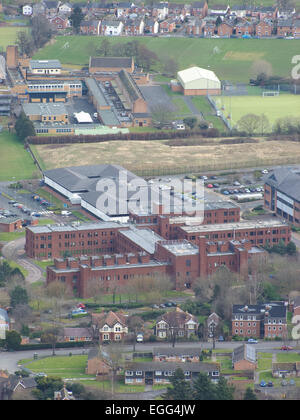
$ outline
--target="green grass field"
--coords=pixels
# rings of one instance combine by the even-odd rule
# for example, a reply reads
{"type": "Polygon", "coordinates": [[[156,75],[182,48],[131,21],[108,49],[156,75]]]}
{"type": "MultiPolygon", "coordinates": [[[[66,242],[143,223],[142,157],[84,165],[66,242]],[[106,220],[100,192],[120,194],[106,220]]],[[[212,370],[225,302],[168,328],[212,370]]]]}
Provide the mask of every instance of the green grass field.
{"type": "Polygon", "coordinates": [[[17,38],[17,33],[20,31],[24,31],[29,30],[25,27],[20,27],[7,26],[3,27],[0,27],[0,46],[4,49],[9,45],[13,45],[15,42],[17,38]]]}
{"type": "Polygon", "coordinates": [[[7,132],[2,132],[0,135],[0,181],[7,181],[27,179],[33,178],[37,176],[37,169],[30,154],[24,149],[24,145],[18,139],[16,136],[7,132]]]}
{"type": "MultiPolygon", "coordinates": [[[[291,58],[299,53],[298,40],[272,39],[213,39],[145,37],[134,37],[161,57],[169,56],[177,60],[179,70],[194,65],[206,68],[210,66],[220,79],[233,81],[248,82],[251,75],[251,65],[257,60],[266,60],[272,65],[273,75],[289,76],[292,69],[291,58]]],[[[89,36],[58,36],[53,44],[47,46],[39,51],[34,57],[40,59],[59,59],[64,65],[69,64],[87,66],[91,55],[94,55],[104,38],[89,36]]],[[[112,44],[132,41],[132,37],[117,37],[108,39],[112,44]]],[[[161,70],[162,63],[158,62],[156,70],[161,70]]]]}
{"type": "Polygon", "coordinates": [[[231,96],[233,97],[224,96],[216,98],[216,102],[219,107],[224,107],[224,112],[225,116],[230,115],[230,111],[231,109],[232,123],[234,127],[242,116],[250,113],[258,115],[265,114],[268,118],[271,126],[279,118],[291,116],[300,117],[300,95],[282,94],[278,96],[264,97],[262,95],[258,96],[231,96]]]}

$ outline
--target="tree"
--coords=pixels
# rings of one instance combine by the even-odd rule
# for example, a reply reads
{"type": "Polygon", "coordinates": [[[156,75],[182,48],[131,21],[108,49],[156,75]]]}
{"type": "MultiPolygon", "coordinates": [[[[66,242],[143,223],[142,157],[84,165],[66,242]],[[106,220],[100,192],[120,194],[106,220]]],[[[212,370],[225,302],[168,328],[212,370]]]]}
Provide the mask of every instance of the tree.
{"type": "Polygon", "coordinates": [[[166,400],[189,400],[191,399],[192,389],[190,383],[186,381],[184,373],[179,367],[171,378],[170,376],[170,386],[167,387],[167,392],[162,396],[166,400]]]}
{"type": "Polygon", "coordinates": [[[15,124],[15,130],[18,137],[23,141],[29,136],[33,136],[35,135],[35,131],[33,123],[25,114],[26,113],[22,112],[21,113],[17,120],[15,124]]]}
{"type": "Polygon", "coordinates": [[[253,77],[257,77],[257,79],[265,80],[266,79],[272,75],[272,64],[265,60],[255,60],[252,65],[250,71],[251,76],[253,77]]]}
{"type": "Polygon", "coordinates": [[[295,255],[297,253],[297,249],[295,243],[292,241],[291,241],[287,244],[286,249],[286,251],[288,255],[295,255]]]}
{"type": "Polygon", "coordinates": [[[252,135],[259,130],[260,126],[260,120],[258,116],[254,114],[246,114],[239,120],[237,124],[239,129],[246,132],[247,134],[252,135]]]}
{"type": "Polygon", "coordinates": [[[50,328],[45,331],[44,332],[41,337],[41,342],[44,343],[51,344],[52,346],[52,353],[53,357],[55,355],[56,345],[58,341],[58,339],[61,334],[61,328],[54,325],[50,328]]]}
{"type": "Polygon", "coordinates": [[[36,50],[42,47],[51,39],[52,35],[52,30],[49,22],[44,16],[40,15],[37,15],[31,18],[31,36],[36,50]]]}
{"type": "Polygon", "coordinates": [[[35,397],[39,400],[53,400],[54,398],[54,393],[61,390],[63,388],[64,384],[61,378],[55,377],[40,377],[36,378],[37,385],[37,389],[33,390],[32,392],[35,397]]]}
{"type": "Polygon", "coordinates": [[[163,61],[163,72],[173,77],[174,76],[175,76],[178,70],[178,65],[177,61],[174,58],[168,57],[163,61]]]}
{"type": "Polygon", "coordinates": [[[157,104],[156,106],[152,107],[151,114],[153,121],[154,125],[158,127],[158,128],[162,128],[163,127],[172,121],[173,117],[172,116],[172,109],[170,106],[166,106],[161,104],[157,104]]]}
{"type": "Polygon", "coordinates": [[[227,383],[227,380],[222,376],[221,376],[216,386],[216,399],[219,400],[234,400],[234,394],[235,388],[227,383]]]}
{"type": "Polygon", "coordinates": [[[85,16],[82,12],[81,8],[79,7],[75,7],[72,13],[69,18],[70,22],[72,23],[73,29],[76,33],[79,33],[81,23],[85,16]]]}
{"type": "MultiPolygon", "coordinates": [[[[105,360],[108,365],[109,365],[111,372],[111,386],[112,396],[114,396],[114,390],[115,378],[116,374],[118,371],[123,365],[123,357],[122,350],[121,346],[117,343],[114,342],[105,347],[105,360]]],[[[100,348],[100,352],[102,352],[101,346],[100,348]]]]}
{"type": "Polygon", "coordinates": [[[98,54],[105,57],[110,55],[110,52],[112,47],[110,41],[108,39],[104,39],[101,44],[101,46],[97,50],[97,54],[98,54]]]}
{"type": "Polygon", "coordinates": [[[263,135],[267,132],[268,132],[270,128],[270,124],[269,120],[265,114],[262,114],[260,117],[260,127],[261,135],[263,135]]]}
{"type": "Polygon", "coordinates": [[[183,119],[184,124],[186,125],[192,130],[195,126],[197,122],[197,119],[194,117],[191,117],[183,119]]]}
{"type": "Polygon", "coordinates": [[[193,399],[196,400],[215,400],[216,398],[216,388],[214,384],[213,384],[207,374],[200,372],[194,382],[193,387],[193,399]]]}
{"type": "Polygon", "coordinates": [[[133,332],[133,352],[135,352],[136,341],[137,335],[138,330],[143,326],[143,320],[139,316],[133,315],[129,317],[127,322],[129,330],[129,331],[133,332]]]}
{"type": "Polygon", "coordinates": [[[18,350],[20,346],[22,339],[20,334],[16,331],[12,330],[13,331],[6,331],[5,345],[6,345],[7,350],[18,350]]]}
{"type": "Polygon", "coordinates": [[[257,400],[256,394],[253,391],[249,386],[245,391],[243,400],[257,400]]]}
{"type": "Polygon", "coordinates": [[[29,299],[28,297],[27,290],[20,286],[16,286],[10,293],[11,305],[12,307],[16,307],[18,305],[28,304],[29,299]]]}
{"type": "Polygon", "coordinates": [[[16,44],[18,47],[19,51],[21,55],[25,55],[29,57],[31,56],[34,49],[33,41],[30,35],[30,34],[25,31],[19,31],[17,34],[16,44]]]}

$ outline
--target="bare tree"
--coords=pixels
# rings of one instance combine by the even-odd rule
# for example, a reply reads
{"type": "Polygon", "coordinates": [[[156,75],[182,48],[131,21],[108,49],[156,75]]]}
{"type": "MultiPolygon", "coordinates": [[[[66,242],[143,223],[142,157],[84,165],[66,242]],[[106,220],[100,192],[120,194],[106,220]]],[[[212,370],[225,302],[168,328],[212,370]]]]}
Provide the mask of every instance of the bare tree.
{"type": "Polygon", "coordinates": [[[252,135],[259,130],[260,126],[260,117],[254,114],[245,114],[237,123],[239,130],[245,131],[247,134],[252,135]]]}
{"type": "Polygon", "coordinates": [[[133,332],[133,352],[135,352],[136,344],[137,333],[139,329],[143,326],[144,323],[141,317],[135,315],[131,315],[133,316],[128,317],[127,326],[128,324],[129,332],[133,332]]]}

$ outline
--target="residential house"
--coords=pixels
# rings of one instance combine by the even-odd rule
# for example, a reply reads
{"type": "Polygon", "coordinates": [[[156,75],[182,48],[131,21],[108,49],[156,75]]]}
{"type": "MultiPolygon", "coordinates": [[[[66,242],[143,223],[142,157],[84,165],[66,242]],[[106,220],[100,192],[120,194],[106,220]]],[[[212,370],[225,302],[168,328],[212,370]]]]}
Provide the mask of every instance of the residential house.
{"type": "Polygon", "coordinates": [[[128,17],[129,14],[131,10],[134,5],[133,3],[129,2],[121,2],[117,4],[116,11],[116,16],[117,18],[124,17],[128,17]]]}
{"type": "Polygon", "coordinates": [[[289,19],[293,17],[296,12],[295,8],[293,7],[289,8],[281,9],[278,9],[277,14],[277,18],[278,20],[285,19],[289,19]]]}
{"type": "Polygon", "coordinates": [[[255,28],[256,34],[259,37],[271,37],[272,35],[273,28],[273,24],[272,20],[271,20],[266,19],[262,20],[258,23],[257,24],[255,28]]]}
{"type": "Polygon", "coordinates": [[[124,23],[124,27],[123,29],[124,35],[131,36],[135,36],[142,35],[144,32],[145,24],[143,18],[139,18],[141,19],[127,19],[124,23]]]}
{"type": "Polygon", "coordinates": [[[206,1],[202,2],[200,2],[196,1],[191,4],[191,14],[192,16],[196,16],[200,18],[203,18],[207,16],[208,12],[208,5],[206,1]]]}
{"type": "Polygon", "coordinates": [[[33,13],[33,9],[31,5],[24,5],[22,8],[22,14],[25,16],[31,16],[33,13]]]}
{"type": "Polygon", "coordinates": [[[300,362],[283,362],[281,363],[272,363],[272,376],[278,378],[296,377],[300,377],[300,362]]]}
{"type": "Polygon", "coordinates": [[[59,16],[58,15],[48,19],[52,27],[56,30],[63,30],[71,26],[68,18],[67,17],[59,16]]]}
{"type": "Polygon", "coordinates": [[[99,20],[87,20],[89,21],[85,21],[81,22],[80,27],[80,32],[81,34],[90,35],[100,35],[100,31],[101,21],[99,20]]]}
{"type": "Polygon", "coordinates": [[[58,6],[58,12],[61,14],[65,14],[70,15],[72,12],[72,5],[69,3],[63,3],[58,6]]]}
{"type": "Polygon", "coordinates": [[[1,308],[0,309],[0,339],[4,340],[6,337],[6,331],[8,331],[10,326],[10,321],[6,310],[1,308]]]}
{"type": "Polygon", "coordinates": [[[160,2],[162,3],[154,4],[152,7],[152,17],[156,17],[159,20],[163,20],[167,18],[169,11],[168,7],[168,3],[164,2],[166,3],[160,2]]]}
{"type": "Polygon", "coordinates": [[[234,5],[230,7],[230,16],[240,18],[245,18],[247,14],[247,7],[244,5],[234,5]]]}
{"type": "Polygon", "coordinates": [[[216,335],[216,330],[220,322],[220,317],[214,312],[211,314],[210,314],[206,321],[207,330],[208,334],[207,334],[209,338],[217,336],[216,335]]]}
{"type": "Polygon", "coordinates": [[[281,20],[277,22],[277,35],[278,37],[282,37],[291,36],[293,33],[293,23],[292,19],[288,19],[284,20],[281,20]]]}
{"type": "Polygon", "coordinates": [[[293,299],[292,304],[292,308],[293,316],[297,316],[298,314],[300,317],[300,295],[298,296],[297,296],[293,299]]]}
{"type": "Polygon", "coordinates": [[[16,376],[11,380],[11,381],[10,386],[12,390],[12,395],[11,399],[14,400],[26,400],[30,399],[32,390],[36,388],[37,384],[34,377],[20,378],[16,376]]]}
{"type": "Polygon", "coordinates": [[[122,21],[115,20],[111,20],[103,19],[101,23],[100,30],[100,35],[109,36],[120,36],[122,33],[124,25],[122,21]]]}
{"type": "Polygon", "coordinates": [[[66,385],[64,382],[64,387],[59,391],[55,391],[54,394],[54,400],[75,400],[75,398],[72,392],[67,390],[66,385]]]}
{"type": "Polygon", "coordinates": [[[271,19],[276,19],[277,15],[278,9],[277,7],[268,6],[262,7],[263,6],[256,8],[256,12],[258,12],[258,15],[254,17],[258,17],[260,19],[258,20],[271,19]]]}
{"type": "Polygon", "coordinates": [[[230,12],[230,8],[229,5],[212,5],[212,6],[208,8],[208,15],[210,16],[219,17],[217,16],[224,17],[230,12]]]}
{"type": "Polygon", "coordinates": [[[234,349],[232,355],[232,366],[234,370],[255,370],[257,367],[257,360],[256,351],[255,347],[248,344],[244,344],[234,349]]]}
{"type": "Polygon", "coordinates": [[[124,337],[128,332],[127,321],[127,317],[121,313],[116,313],[111,311],[107,313],[104,312],[99,314],[92,314],[92,325],[94,325],[98,331],[99,335],[99,342],[118,341],[116,342],[122,341],[124,337]]]}
{"type": "Polygon", "coordinates": [[[45,17],[51,17],[57,14],[58,11],[59,1],[51,0],[43,0],[43,2],[42,2],[45,8],[45,17]]]}
{"type": "Polygon", "coordinates": [[[156,362],[141,362],[139,363],[133,363],[129,364],[125,371],[125,384],[132,385],[139,385],[146,384],[144,385],[170,384],[170,377],[172,377],[177,369],[182,369],[184,373],[186,380],[195,380],[201,371],[201,373],[206,373],[213,382],[218,382],[220,375],[220,368],[218,363],[192,363],[156,362]]]}
{"type": "Polygon", "coordinates": [[[204,26],[203,29],[203,36],[208,38],[213,36],[217,30],[215,23],[206,21],[204,26]]]}
{"type": "Polygon", "coordinates": [[[300,19],[298,19],[293,22],[293,27],[292,34],[294,37],[295,38],[299,39],[300,37],[300,19]]]}
{"type": "Polygon", "coordinates": [[[173,347],[167,348],[153,347],[153,362],[180,362],[184,363],[187,362],[191,362],[196,363],[200,361],[201,354],[201,350],[199,347],[191,348],[183,348],[179,347],[177,348],[173,347]]]}
{"type": "Polygon", "coordinates": [[[144,33],[147,34],[157,34],[159,30],[159,23],[158,21],[154,19],[148,18],[149,19],[145,20],[144,27],[144,33]]]}
{"type": "Polygon", "coordinates": [[[230,38],[233,33],[234,28],[233,24],[227,21],[224,21],[218,25],[217,28],[217,32],[220,37],[225,37],[230,38]]]}
{"type": "Polygon", "coordinates": [[[242,20],[235,25],[235,32],[238,38],[246,35],[250,35],[250,36],[254,34],[254,24],[245,20],[242,20]]]}
{"type": "Polygon", "coordinates": [[[287,306],[285,302],[269,302],[271,303],[252,305],[233,305],[232,314],[232,335],[240,336],[245,338],[256,337],[267,338],[284,337],[287,331],[287,306]]]}
{"type": "Polygon", "coordinates": [[[91,329],[89,328],[76,328],[68,327],[70,328],[65,328],[63,329],[61,338],[63,342],[91,342],[93,339],[93,334],[91,329]]]}
{"type": "Polygon", "coordinates": [[[100,376],[107,375],[110,373],[111,369],[109,364],[102,350],[101,351],[98,347],[90,350],[88,354],[88,358],[87,362],[86,371],[85,369],[86,374],[100,376]]]}
{"type": "Polygon", "coordinates": [[[186,26],[186,33],[189,35],[197,36],[201,36],[203,32],[203,27],[205,23],[200,19],[196,17],[191,19],[190,20],[186,26]]]}
{"type": "Polygon", "coordinates": [[[160,32],[163,33],[170,33],[174,32],[174,31],[176,27],[176,22],[173,18],[169,18],[161,22],[160,23],[160,32]]]}
{"type": "Polygon", "coordinates": [[[185,312],[178,307],[177,307],[175,311],[171,311],[162,315],[156,322],[155,329],[155,335],[159,338],[165,339],[166,338],[170,338],[174,339],[175,337],[182,338],[188,338],[192,335],[196,335],[198,331],[199,324],[197,318],[187,312],[185,312]]]}

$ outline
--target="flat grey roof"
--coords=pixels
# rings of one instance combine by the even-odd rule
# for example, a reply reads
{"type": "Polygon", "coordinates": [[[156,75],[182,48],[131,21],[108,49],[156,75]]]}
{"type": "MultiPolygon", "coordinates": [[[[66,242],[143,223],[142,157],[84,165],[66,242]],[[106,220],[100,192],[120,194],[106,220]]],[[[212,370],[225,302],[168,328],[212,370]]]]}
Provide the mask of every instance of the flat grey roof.
{"type": "Polygon", "coordinates": [[[24,103],[26,104],[22,104],[23,109],[26,115],[37,115],[46,116],[68,114],[67,110],[64,104],[60,103],[24,103]]]}
{"type": "Polygon", "coordinates": [[[159,241],[163,241],[164,239],[153,231],[149,229],[138,229],[134,227],[131,226],[130,229],[121,231],[120,234],[126,237],[140,247],[150,254],[154,254],[155,250],[155,244],[159,241]]]}
{"type": "Polygon", "coordinates": [[[132,64],[132,57],[90,57],[90,67],[115,68],[113,67],[118,68],[117,67],[121,69],[124,68],[130,68],[132,64]]]}
{"type": "Polygon", "coordinates": [[[129,226],[126,224],[122,224],[114,222],[98,222],[100,223],[94,222],[96,223],[83,223],[79,225],[57,225],[35,226],[28,226],[27,229],[34,233],[48,233],[64,231],[69,232],[74,231],[78,231],[98,229],[108,229],[119,228],[123,227],[125,228],[129,226]]]}
{"type": "Polygon", "coordinates": [[[39,69],[60,68],[58,69],[62,68],[60,61],[56,59],[52,59],[48,60],[30,60],[30,67],[33,69],[39,69]]]}
{"type": "Polygon", "coordinates": [[[99,106],[109,106],[108,102],[105,97],[103,93],[95,79],[91,78],[87,78],[89,79],[86,79],[86,84],[89,90],[92,94],[96,100],[99,106]]]}
{"type": "Polygon", "coordinates": [[[288,227],[288,225],[280,221],[271,219],[267,220],[257,222],[253,221],[231,223],[217,224],[211,225],[181,226],[181,229],[188,233],[202,233],[220,231],[236,230],[256,228],[265,228],[288,227]]]}
{"type": "Polygon", "coordinates": [[[199,253],[199,251],[198,247],[191,243],[185,240],[177,240],[179,241],[173,240],[175,241],[164,241],[160,244],[173,254],[177,256],[184,255],[191,255],[191,254],[195,255],[199,253]]]}

